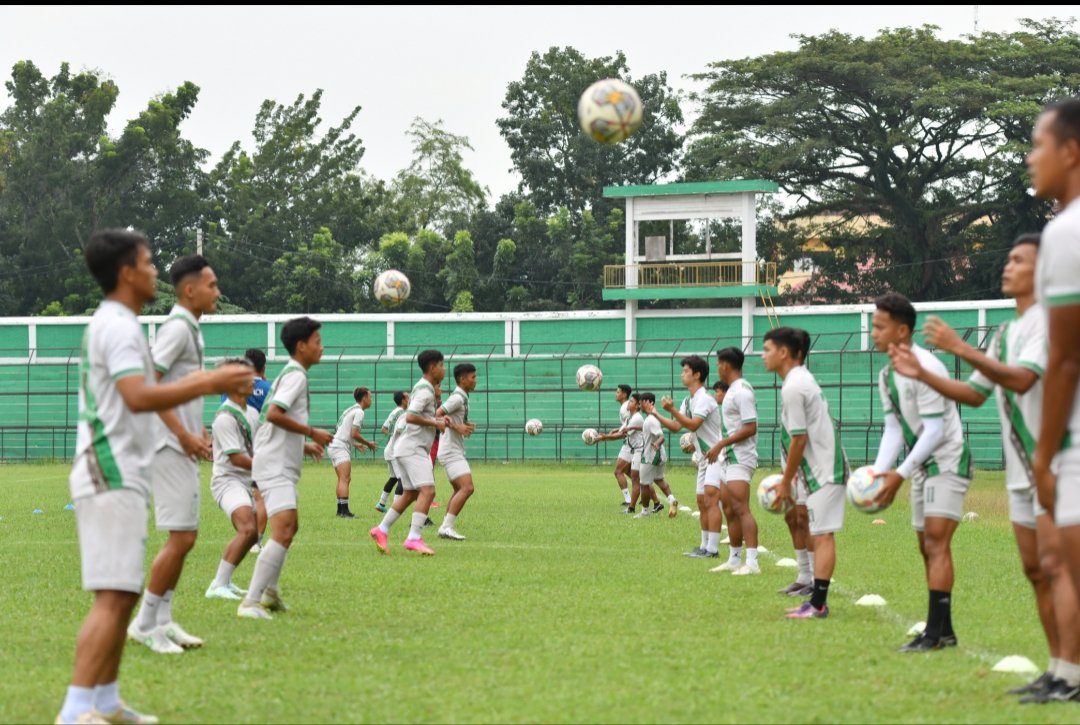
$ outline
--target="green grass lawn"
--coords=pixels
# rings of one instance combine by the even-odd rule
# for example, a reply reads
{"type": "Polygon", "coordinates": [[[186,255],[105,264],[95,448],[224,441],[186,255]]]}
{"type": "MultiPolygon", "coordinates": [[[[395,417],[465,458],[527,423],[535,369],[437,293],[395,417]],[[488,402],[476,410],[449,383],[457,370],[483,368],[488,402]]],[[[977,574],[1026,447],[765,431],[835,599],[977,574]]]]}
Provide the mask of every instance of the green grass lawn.
{"type": "MultiPolygon", "coordinates": [[[[618,512],[619,496],[608,468],[515,464],[474,466],[478,492],[458,523],[468,542],[446,542],[426,533],[438,556],[425,559],[402,551],[407,517],[391,532],[391,557],[378,555],[366,532],[382,517],[372,509],[386,474],[381,464],[356,465],[352,499],[357,521],[335,519],[332,472],[327,462],[308,465],[300,485],[300,528],[280,582],[291,611],[268,622],[237,620],[233,603],[202,598],[232,529],[207,492],[208,466],[204,465],[203,527],[173,605],[177,620],[208,645],[180,656],[159,656],[131,643],[125,653],[121,680],[124,699],[167,722],[655,722],[659,721],[756,722],[1077,722],[1080,712],[1074,705],[1021,706],[1003,692],[1022,678],[990,672],[996,657],[1020,653],[1044,667],[1047,657],[1030,587],[1023,577],[1007,517],[1001,474],[981,474],[967,501],[981,519],[961,525],[953,546],[958,570],[953,616],[961,647],[927,655],[898,655],[908,626],[925,618],[927,594],[906,500],[881,513],[885,526],[849,508],[839,547],[829,620],[787,621],[782,612],[793,601],[774,592],[793,579],[793,570],[775,567],[776,557],[793,555],[783,518],[760,513],[763,576],[739,578],[706,572],[715,562],[681,557],[699,542],[698,521],[689,515],[635,520],[618,512]],[[885,597],[887,608],[856,607],[853,600],[869,592],[885,597]]],[[[0,470],[0,722],[51,722],[60,707],[70,674],[75,637],[91,598],[80,589],[78,547],[67,495],[67,465],[11,465],[0,470]]],[[[684,503],[693,506],[692,469],[682,463],[668,476],[684,503]]],[[[255,558],[248,557],[237,572],[236,583],[247,584],[255,558]]],[[[439,470],[439,501],[445,505],[450,491],[439,470]]],[[[164,536],[153,532],[147,557],[154,556],[164,536]]]]}

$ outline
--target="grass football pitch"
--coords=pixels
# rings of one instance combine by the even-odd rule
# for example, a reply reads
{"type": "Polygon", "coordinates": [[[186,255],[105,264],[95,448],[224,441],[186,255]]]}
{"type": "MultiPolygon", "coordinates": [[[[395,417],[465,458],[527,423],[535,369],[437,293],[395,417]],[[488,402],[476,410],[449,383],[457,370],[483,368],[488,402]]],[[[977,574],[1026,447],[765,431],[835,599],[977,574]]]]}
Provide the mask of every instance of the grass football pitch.
{"type": "MultiPolygon", "coordinates": [[[[680,556],[699,542],[698,521],[687,513],[636,520],[622,513],[609,467],[511,464],[474,465],[477,493],[458,522],[466,542],[441,541],[431,528],[424,535],[438,555],[425,559],[402,550],[408,520],[398,522],[391,534],[391,556],[379,556],[366,531],[382,517],[372,509],[386,474],[381,463],[358,463],[354,469],[351,521],[334,517],[333,472],[326,462],[307,465],[300,486],[300,527],[280,582],[290,611],[269,622],[237,620],[234,603],[203,598],[232,529],[207,492],[209,465],[203,464],[202,529],[174,601],[176,620],[207,641],[204,649],[164,657],[129,642],[121,671],[121,695],[134,706],[172,722],[1077,722],[1076,705],[1020,706],[1004,691],[1028,678],[990,671],[996,659],[1021,654],[1045,668],[1047,656],[1030,586],[1023,577],[1009,523],[1001,473],[980,473],[966,504],[980,519],[960,526],[953,546],[957,575],[953,616],[961,647],[923,655],[897,654],[911,624],[926,618],[927,590],[904,495],[872,525],[873,517],[847,509],[827,620],[787,621],[782,612],[794,601],[775,592],[793,579],[794,570],[776,567],[776,559],[794,555],[782,518],[755,510],[761,529],[763,575],[749,578],[706,573],[717,562],[680,556]],[[855,600],[868,592],[885,597],[886,607],[856,607],[855,600]]],[[[52,722],[70,677],[75,636],[91,600],[81,589],[75,525],[68,504],[67,464],[0,466],[0,722],[52,722]]],[[[668,477],[682,503],[694,507],[692,469],[673,464],[668,477]]],[[[440,468],[435,520],[441,520],[450,491],[440,468]]],[[[233,580],[246,586],[255,560],[249,555],[233,580]]],[[[151,531],[147,565],[164,538],[151,531]]]]}

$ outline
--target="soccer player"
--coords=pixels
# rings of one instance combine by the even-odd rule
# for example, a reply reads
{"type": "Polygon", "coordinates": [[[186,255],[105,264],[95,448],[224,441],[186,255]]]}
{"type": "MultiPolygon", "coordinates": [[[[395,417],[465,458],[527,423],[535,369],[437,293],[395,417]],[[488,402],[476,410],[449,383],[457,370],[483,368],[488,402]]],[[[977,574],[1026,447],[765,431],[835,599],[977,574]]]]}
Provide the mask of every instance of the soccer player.
{"type": "Polygon", "coordinates": [[[674,518],[678,511],[678,502],[665,480],[665,469],[668,456],[664,443],[665,435],[663,427],[654,415],[656,398],[653,393],[647,392],[640,395],[640,402],[644,416],[643,420],[640,477],[643,504],[641,513],[636,517],[643,517],[656,513],[663,508],[656,493],[651,487],[655,484],[666,494],[669,505],[669,518],[674,518]],[[656,502],[656,506],[650,509],[647,502],[651,499],[656,502]]]}
{"type": "MultiPolygon", "coordinates": [[[[626,438],[626,428],[632,415],[629,409],[629,402],[632,391],[631,385],[619,384],[615,392],[615,399],[620,405],[619,417],[620,426],[606,434],[602,434],[597,438],[597,442],[618,440],[626,438]]],[[[633,460],[629,445],[624,442],[617,457],[614,473],[618,486],[621,490],[624,500],[622,505],[628,514],[632,512],[630,505],[631,495],[627,482],[627,473],[631,473],[633,460]]]]}
{"type": "MultiPolygon", "coordinates": [[[[812,547],[812,539],[809,529],[809,515],[807,507],[808,491],[805,479],[800,469],[796,474],[793,483],[795,494],[795,506],[789,508],[785,513],[785,523],[792,541],[798,567],[796,578],[792,584],[778,590],[778,593],[785,594],[791,597],[810,597],[813,592],[815,562],[812,547]]],[[[799,342],[799,363],[805,366],[807,361],[811,345],[810,335],[804,330],[795,328],[793,333],[799,342]]],[[[782,442],[781,449],[781,470],[787,467],[787,446],[782,442]]]]}
{"type": "Polygon", "coordinates": [[[465,540],[464,536],[457,532],[454,525],[463,507],[475,491],[471,471],[465,455],[464,439],[470,437],[477,427],[469,421],[469,395],[475,390],[477,383],[477,371],[475,366],[469,363],[456,365],[453,371],[456,387],[435,414],[446,419],[446,431],[441,437],[438,460],[443,466],[454,492],[447,508],[447,512],[438,531],[439,537],[458,541],[465,540]]]}
{"type": "Polygon", "coordinates": [[[145,433],[153,425],[153,412],[171,409],[188,401],[249,384],[251,370],[232,366],[212,372],[197,371],[170,384],[156,384],[152,357],[136,315],[155,297],[157,274],[147,238],[137,233],[119,229],[96,232],[87,242],[82,256],[105,296],[83,334],[80,360],[79,405],[76,451],[69,482],[78,532],[83,589],[94,593],[94,600],[77,638],[72,679],[56,722],[157,723],[154,717],[136,712],[120,699],[118,681],[126,628],[143,586],[150,480],[156,440],[145,433]]]}
{"type": "MultiPolygon", "coordinates": [[[[1033,469],[1039,502],[1053,516],[1059,530],[1064,558],[1080,599],[1080,384],[1080,201],[1080,99],[1072,98],[1050,105],[1039,117],[1033,133],[1033,147],[1026,160],[1035,193],[1044,199],[1055,199],[1062,210],[1044,229],[1036,274],[1036,298],[1047,311],[1048,351],[1040,432],[1034,456],[1033,469]]],[[[1080,686],[1080,673],[1070,670],[1060,677],[1066,685],[1055,688],[1053,700],[1077,699],[1080,686]]]]}
{"type": "Polygon", "coordinates": [[[377,449],[377,444],[364,438],[361,432],[366,410],[370,407],[372,400],[370,389],[361,386],[354,389],[353,394],[355,403],[344,411],[340,417],[333,439],[328,447],[328,451],[337,476],[336,492],[337,498],[337,516],[343,518],[356,518],[349,508],[349,490],[351,482],[352,463],[351,450],[353,446],[373,451],[377,449]]]}
{"type": "Polygon", "coordinates": [[[329,432],[309,425],[310,407],[308,369],[320,362],[323,352],[319,322],[306,316],[287,321],[281,329],[281,340],[291,358],[275,380],[268,401],[264,404],[254,442],[252,473],[264,497],[270,521],[271,539],[262,548],[255,565],[249,589],[237,612],[240,618],[272,619],[271,612],[286,612],[287,608],[280,596],[279,579],[289,549],[298,530],[297,486],[305,453],[320,458],[333,437],[329,432]]]}
{"type": "MultiPolygon", "coordinates": [[[[246,591],[234,585],[231,580],[233,573],[258,538],[256,517],[252,495],[251,473],[254,433],[258,427],[259,413],[249,404],[254,384],[229,391],[226,401],[219,407],[212,424],[214,459],[210,493],[230,521],[236,533],[225,549],[216,574],[205,595],[209,599],[241,600],[246,591]]],[[[221,365],[242,365],[253,368],[248,358],[226,359],[221,365]]]]}
{"type": "Polygon", "coordinates": [[[399,479],[394,467],[391,444],[395,435],[399,419],[403,421],[403,416],[408,405],[409,397],[406,391],[396,391],[393,397],[395,406],[382,425],[381,432],[389,437],[384,448],[384,460],[387,464],[389,476],[388,480],[385,484],[379,501],[374,508],[381,513],[385,513],[387,509],[387,502],[395,486],[399,484],[399,479]]]}
{"type": "Polygon", "coordinates": [[[721,439],[720,411],[715,398],[706,388],[709,372],[708,363],[699,356],[693,355],[682,359],[682,382],[690,394],[683,404],[683,410],[677,410],[672,398],[664,396],[661,401],[662,408],[672,414],[670,419],[661,415],[654,409],[652,415],[668,430],[678,434],[684,427],[694,433],[702,458],[698,468],[696,490],[701,518],[701,546],[686,553],[691,558],[719,558],[718,551],[722,518],[720,506],[721,466],[719,462],[709,462],[703,455],[721,439]]]}
{"type": "Polygon", "coordinates": [[[1001,324],[985,353],[965,343],[949,325],[932,316],[924,327],[924,337],[930,345],[961,358],[976,369],[966,383],[929,374],[910,350],[894,347],[889,350],[894,371],[927,384],[947,398],[974,407],[982,406],[992,392],[996,392],[999,416],[1005,440],[1004,450],[1010,515],[1024,571],[1034,589],[1038,611],[1050,650],[1050,667],[1032,683],[1009,692],[1024,695],[1021,703],[1047,701],[1053,681],[1059,678],[1059,660],[1067,671],[1077,667],[1080,656],[1080,633],[1076,595],[1060,554],[1060,537],[1050,515],[1036,502],[1031,466],[1035,443],[1038,438],[1043,394],[1041,379],[1046,363],[1046,315],[1034,298],[1034,280],[1039,241],[1039,234],[1020,235],[1010,250],[1002,278],[1002,293],[1017,300],[1017,318],[1001,324]]]}
{"type": "MultiPolygon", "coordinates": [[[[161,412],[153,429],[157,446],[151,476],[157,529],[169,532],[166,542],[154,560],[139,612],[127,631],[130,638],[158,653],[179,653],[185,649],[201,647],[203,641],[187,632],[172,618],[172,603],[186,557],[196,543],[200,505],[199,458],[211,460],[211,445],[203,424],[203,398],[196,398],[172,410],[161,412]]],[[[158,380],[170,384],[203,368],[204,344],[199,322],[202,315],[213,312],[220,294],[217,278],[207,260],[198,254],[177,258],[170,267],[170,278],[175,290],[177,300],[166,321],[158,327],[152,352],[158,380]]]]}
{"type": "Polygon", "coordinates": [[[423,350],[416,359],[422,375],[411,392],[409,406],[405,414],[406,428],[394,443],[394,467],[401,480],[403,492],[394,502],[380,524],[369,532],[381,553],[388,555],[387,536],[394,523],[412,503],[416,501],[416,508],[412,515],[410,530],[403,546],[407,550],[430,556],[436,553],[422,541],[422,532],[435,494],[434,471],[429,451],[436,433],[446,431],[446,418],[437,416],[437,408],[435,386],[440,384],[445,375],[444,355],[436,350],[423,350]]]}
{"type": "Polygon", "coordinates": [[[800,470],[808,490],[807,505],[812,546],[815,556],[813,589],[810,600],[786,612],[789,619],[824,618],[828,616],[827,596],[836,561],[834,533],[842,529],[844,519],[848,462],[841,443],[839,431],[830,415],[827,400],[812,374],[801,362],[804,338],[797,329],[780,327],[765,333],[763,347],[763,362],[765,369],[781,377],[781,437],[787,450],[786,461],[778,489],[778,499],[794,506],[793,485],[800,470]]]}
{"type": "MultiPolygon", "coordinates": [[[[952,625],[951,610],[954,571],[951,553],[951,541],[963,513],[964,500],[974,472],[970,451],[966,443],[956,405],[925,383],[897,373],[890,364],[880,370],[879,385],[885,419],[885,428],[873,470],[886,477],[878,501],[886,505],[891,504],[905,479],[912,478],[911,500],[912,518],[924,563],[929,593],[929,606],[925,631],[900,648],[900,652],[924,652],[957,645],[957,639],[952,625]],[[895,462],[906,445],[908,456],[894,469],[895,462]]],[[[876,298],[871,333],[877,351],[888,352],[891,346],[908,347],[928,373],[948,378],[945,365],[926,349],[914,344],[912,337],[916,322],[916,312],[910,301],[895,292],[876,298]]]]}
{"type": "Polygon", "coordinates": [[[718,406],[722,406],[724,398],[729,387],[724,381],[718,380],[712,387],[716,401],[718,406]]]}
{"type": "MultiPolygon", "coordinates": [[[[624,405],[629,416],[622,429],[625,441],[624,448],[628,449],[631,458],[630,469],[630,486],[631,494],[630,501],[626,509],[626,513],[630,514],[634,513],[641,494],[640,481],[641,452],[643,444],[642,428],[644,423],[644,417],[641,413],[640,406],[640,396],[636,393],[632,393],[624,405]]],[[[642,501],[643,506],[647,505],[647,499],[642,501]]]]}
{"type": "MultiPolygon", "coordinates": [[[[271,388],[271,384],[265,378],[266,364],[266,354],[258,348],[250,348],[244,352],[244,357],[253,365],[256,376],[253,391],[246,401],[246,405],[253,407],[257,413],[261,413],[262,406],[271,388]]],[[[264,502],[256,484],[252,483],[252,495],[254,500],[258,534],[256,542],[250,548],[251,553],[258,553],[261,548],[261,543],[267,523],[267,517],[264,502]]],[[[228,398],[228,394],[222,394],[220,402],[224,403],[228,398]]]]}
{"type": "Polygon", "coordinates": [[[737,576],[759,574],[757,525],[750,508],[750,484],[757,466],[757,418],[756,397],[752,386],[743,378],[742,371],[745,355],[738,347],[728,347],[717,352],[717,375],[728,387],[721,408],[721,439],[705,455],[711,463],[723,458],[723,485],[721,493],[730,511],[728,515],[728,532],[731,545],[728,561],[715,568],[716,571],[730,571],[737,576]],[[744,541],[747,555],[746,564],[742,563],[741,554],[744,541]]]}

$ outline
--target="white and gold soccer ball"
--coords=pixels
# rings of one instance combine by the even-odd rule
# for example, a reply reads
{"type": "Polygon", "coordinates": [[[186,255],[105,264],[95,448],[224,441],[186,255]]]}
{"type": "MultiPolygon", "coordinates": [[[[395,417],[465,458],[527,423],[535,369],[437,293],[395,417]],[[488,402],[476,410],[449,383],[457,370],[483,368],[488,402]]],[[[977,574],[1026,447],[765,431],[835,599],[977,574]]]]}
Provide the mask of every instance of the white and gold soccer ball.
{"type": "Polygon", "coordinates": [[[580,97],[578,105],[578,117],[582,129],[597,142],[605,144],[614,144],[622,141],[632,134],[640,127],[643,117],[643,106],[639,95],[631,85],[619,79],[605,79],[596,82],[589,86],[580,97]]]}
{"type": "Polygon", "coordinates": [[[543,430],[543,423],[538,419],[533,418],[527,421],[525,425],[525,431],[531,436],[536,436],[541,434],[543,430]]]}
{"type": "Polygon", "coordinates": [[[884,476],[879,475],[875,476],[872,466],[864,466],[852,472],[846,484],[847,498],[856,509],[866,513],[878,512],[886,507],[876,503],[874,499],[880,494],[884,485],[884,476]]]}
{"type": "Polygon", "coordinates": [[[379,274],[374,283],[373,290],[376,300],[386,307],[391,308],[401,306],[408,298],[411,291],[411,285],[407,276],[398,270],[390,269],[379,274]]]}
{"type": "Polygon", "coordinates": [[[595,392],[600,389],[603,377],[601,370],[596,366],[591,364],[587,364],[580,367],[576,373],[576,384],[582,391],[589,392],[595,392]]]}
{"type": "Polygon", "coordinates": [[[599,433],[596,429],[588,428],[583,431],[582,436],[582,440],[586,445],[591,446],[596,444],[599,437],[599,433]]]}
{"type": "Polygon", "coordinates": [[[681,450],[686,453],[692,453],[698,450],[694,434],[691,432],[687,432],[682,435],[679,440],[681,450]]]}
{"type": "Polygon", "coordinates": [[[790,506],[782,504],[779,498],[777,489],[784,477],[780,474],[774,474],[764,478],[759,482],[757,492],[758,500],[763,509],[771,513],[785,513],[790,506]]]}

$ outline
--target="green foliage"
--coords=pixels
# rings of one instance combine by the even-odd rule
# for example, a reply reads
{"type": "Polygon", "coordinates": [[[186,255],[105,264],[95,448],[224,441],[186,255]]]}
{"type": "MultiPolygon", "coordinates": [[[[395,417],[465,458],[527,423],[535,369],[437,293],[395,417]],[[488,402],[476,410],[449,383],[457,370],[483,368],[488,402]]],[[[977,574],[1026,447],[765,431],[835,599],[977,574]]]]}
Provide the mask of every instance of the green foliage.
{"type": "Polygon", "coordinates": [[[352,309],[352,295],[351,272],[348,258],[341,245],[336,242],[329,228],[320,227],[309,242],[301,242],[296,252],[284,252],[272,265],[264,303],[267,312],[313,313],[318,312],[344,312],[352,309]]]}
{"type": "Polygon", "coordinates": [[[1018,231],[1038,229],[1045,221],[1049,206],[1028,196],[1022,157],[1035,116],[1047,101],[1080,90],[1080,39],[1064,24],[1053,21],[1006,34],[987,33],[954,40],[941,39],[933,26],[887,30],[868,40],[833,31],[817,36],[800,36],[798,49],[714,64],[696,78],[707,84],[685,164],[688,179],[771,178],[798,201],[791,215],[806,218],[827,215],[840,220],[822,235],[823,240],[844,254],[826,253],[815,256],[819,272],[803,294],[810,300],[850,301],[890,288],[923,300],[989,295],[983,260],[1000,270],[1004,242],[1018,231]],[[848,222],[870,223],[865,232],[848,222]],[[994,256],[978,254],[990,248],[994,256]]]}

